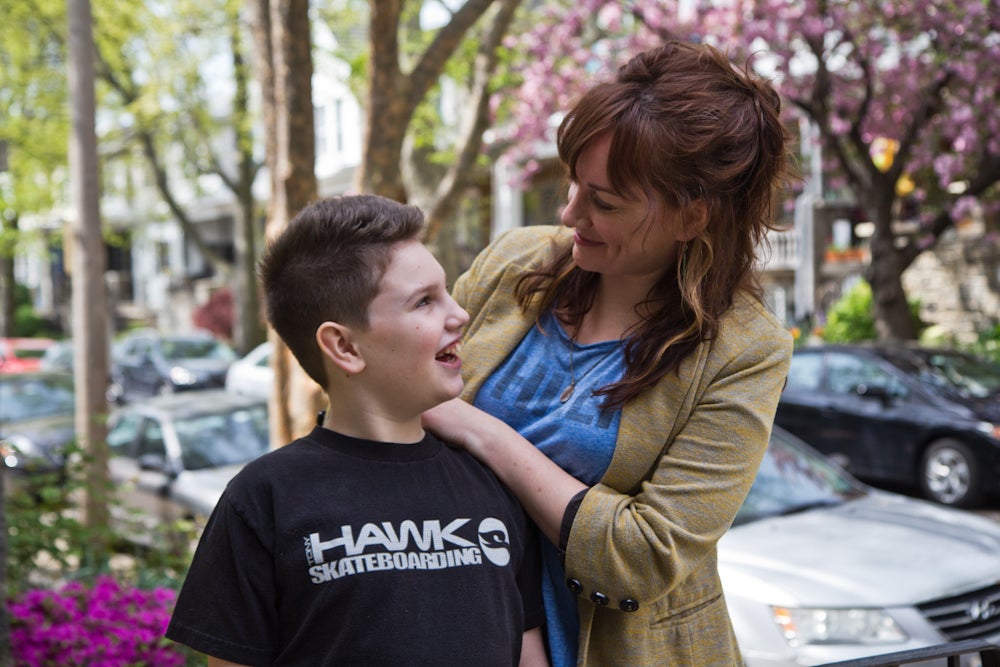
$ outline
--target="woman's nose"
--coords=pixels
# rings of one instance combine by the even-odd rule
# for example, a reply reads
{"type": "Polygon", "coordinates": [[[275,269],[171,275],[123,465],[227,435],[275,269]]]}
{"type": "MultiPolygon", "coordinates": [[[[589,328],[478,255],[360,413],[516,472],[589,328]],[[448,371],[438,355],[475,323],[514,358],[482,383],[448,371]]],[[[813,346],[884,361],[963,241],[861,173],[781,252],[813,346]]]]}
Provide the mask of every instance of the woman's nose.
{"type": "Polygon", "coordinates": [[[578,187],[574,185],[569,188],[566,204],[560,209],[560,220],[563,225],[569,227],[575,227],[581,222],[580,207],[578,204],[578,187]]]}

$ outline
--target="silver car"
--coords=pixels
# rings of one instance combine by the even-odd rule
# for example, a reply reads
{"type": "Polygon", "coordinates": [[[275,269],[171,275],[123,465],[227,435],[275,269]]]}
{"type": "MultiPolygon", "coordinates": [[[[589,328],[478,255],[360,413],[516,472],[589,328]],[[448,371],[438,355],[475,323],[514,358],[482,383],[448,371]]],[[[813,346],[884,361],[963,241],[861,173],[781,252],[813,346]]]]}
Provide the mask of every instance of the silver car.
{"type": "Polygon", "coordinates": [[[268,405],[262,399],[234,394],[219,389],[194,391],[152,398],[120,408],[111,417],[108,436],[111,456],[109,466],[117,497],[111,511],[116,529],[124,539],[146,544],[179,520],[189,520],[201,526],[215,506],[227,483],[245,464],[269,449],[268,405]]]}
{"type": "Polygon", "coordinates": [[[747,667],[794,667],[827,663],[969,639],[1000,642],[1000,525],[971,513],[868,487],[777,426],[754,485],[733,526],[719,543],[719,566],[728,606],[747,667]]]}

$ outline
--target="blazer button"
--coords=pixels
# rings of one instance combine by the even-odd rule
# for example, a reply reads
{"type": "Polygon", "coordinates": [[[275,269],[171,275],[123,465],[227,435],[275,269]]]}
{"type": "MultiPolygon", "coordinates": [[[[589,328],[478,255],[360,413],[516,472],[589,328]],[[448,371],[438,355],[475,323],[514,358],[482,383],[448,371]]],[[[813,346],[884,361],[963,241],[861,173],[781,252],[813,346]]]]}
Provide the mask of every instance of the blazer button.
{"type": "Polygon", "coordinates": [[[593,592],[590,597],[592,602],[593,602],[598,606],[605,606],[609,604],[609,598],[605,595],[599,592],[593,592]]]}
{"type": "Polygon", "coordinates": [[[578,580],[574,578],[569,578],[571,579],[567,579],[566,584],[568,588],[571,592],[575,594],[579,594],[583,591],[583,587],[582,583],[578,580]]]}
{"type": "Polygon", "coordinates": [[[639,608],[639,602],[635,600],[630,598],[626,598],[619,603],[620,609],[625,612],[636,612],[639,608]]]}

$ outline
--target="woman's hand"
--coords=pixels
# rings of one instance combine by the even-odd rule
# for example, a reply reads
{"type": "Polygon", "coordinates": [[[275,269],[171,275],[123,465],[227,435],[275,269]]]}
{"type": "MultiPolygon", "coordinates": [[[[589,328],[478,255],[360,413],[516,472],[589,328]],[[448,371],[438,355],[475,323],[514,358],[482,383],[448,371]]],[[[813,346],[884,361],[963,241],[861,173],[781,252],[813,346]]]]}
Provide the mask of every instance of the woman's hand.
{"type": "Polygon", "coordinates": [[[525,509],[542,531],[554,544],[558,544],[561,523],[568,503],[576,493],[586,488],[584,484],[567,473],[549,459],[531,443],[504,422],[459,399],[453,399],[423,413],[423,426],[445,442],[465,449],[492,470],[516,495],[525,509]]]}
{"type": "Polygon", "coordinates": [[[488,430],[492,428],[506,429],[511,433],[517,434],[505,424],[487,413],[460,399],[456,398],[438,405],[422,414],[423,426],[447,444],[465,449],[478,458],[483,461],[482,444],[489,439],[488,430]]]}

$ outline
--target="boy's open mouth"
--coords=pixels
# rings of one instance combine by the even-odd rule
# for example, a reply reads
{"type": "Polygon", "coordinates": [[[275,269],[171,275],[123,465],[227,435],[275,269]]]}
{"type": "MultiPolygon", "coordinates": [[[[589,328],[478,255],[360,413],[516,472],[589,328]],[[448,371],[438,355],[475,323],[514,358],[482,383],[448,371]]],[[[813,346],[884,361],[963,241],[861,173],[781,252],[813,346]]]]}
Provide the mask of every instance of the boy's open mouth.
{"type": "Polygon", "coordinates": [[[458,360],[461,350],[461,342],[456,342],[438,353],[435,358],[439,361],[444,362],[452,362],[458,360]]]}

